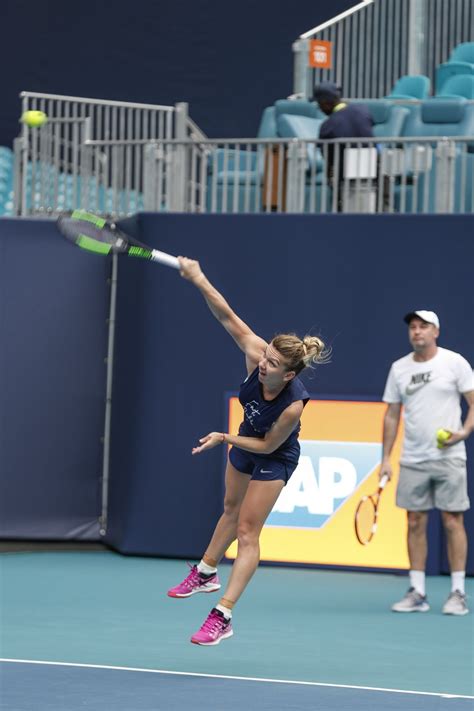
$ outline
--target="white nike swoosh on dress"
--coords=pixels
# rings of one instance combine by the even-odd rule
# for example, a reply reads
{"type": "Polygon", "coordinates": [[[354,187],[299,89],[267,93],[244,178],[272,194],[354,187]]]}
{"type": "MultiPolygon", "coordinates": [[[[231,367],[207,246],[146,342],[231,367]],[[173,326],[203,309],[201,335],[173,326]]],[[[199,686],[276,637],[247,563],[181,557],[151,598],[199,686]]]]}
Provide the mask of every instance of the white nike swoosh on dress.
{"type": "Polygon", "coordinates": [[[261,473],[267,474],[267,473],[271,474],[273,472],[270,470],[265,470],[261,469],[260,472],[261,473]]]}

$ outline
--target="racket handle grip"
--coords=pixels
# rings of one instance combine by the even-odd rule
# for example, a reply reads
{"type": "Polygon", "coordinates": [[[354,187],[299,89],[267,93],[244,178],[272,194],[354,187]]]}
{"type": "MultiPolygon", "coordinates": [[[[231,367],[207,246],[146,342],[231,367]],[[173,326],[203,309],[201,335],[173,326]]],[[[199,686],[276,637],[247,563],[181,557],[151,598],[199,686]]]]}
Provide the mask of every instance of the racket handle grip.
{"type": "Polygon", "coordinates": [[[152,251],[152,255],[151,259],[163,265],[179,270],[180,267],[178,259],[174,256],[168,254],[159,250],[153,249],[152,251]]]}
{"type": "Polygon", "coordinates": [[[383,489],[385,487],[389,480],[387,475],[383,475],[379,482],[379,488],[383,489]]]}

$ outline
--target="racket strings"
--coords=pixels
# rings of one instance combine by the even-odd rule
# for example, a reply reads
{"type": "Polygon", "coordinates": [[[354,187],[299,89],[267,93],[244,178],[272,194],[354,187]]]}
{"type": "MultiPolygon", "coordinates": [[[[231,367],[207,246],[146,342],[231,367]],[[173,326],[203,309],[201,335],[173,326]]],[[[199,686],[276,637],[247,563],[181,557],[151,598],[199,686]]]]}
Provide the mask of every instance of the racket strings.
{"type": "Polygon", "coordinates": [[[104,221],[101,220],[96,224],[89,220],[72,217],[61,217],[58,221],[58,226],[63,236],[78,246],[86,250],[105,254],[111,251],[118,252],[126,252],[128,247],[127,240],[120,232],[104,221]]]}
{"type": "Polygon", "coordinates": [[[355,523],[357,536],[362,544],[369,542],[373,535],[374,531],[374,526],[376,522],[376,509],[372,498],[368,497],[360,502],[356,514],[355,523]]]}

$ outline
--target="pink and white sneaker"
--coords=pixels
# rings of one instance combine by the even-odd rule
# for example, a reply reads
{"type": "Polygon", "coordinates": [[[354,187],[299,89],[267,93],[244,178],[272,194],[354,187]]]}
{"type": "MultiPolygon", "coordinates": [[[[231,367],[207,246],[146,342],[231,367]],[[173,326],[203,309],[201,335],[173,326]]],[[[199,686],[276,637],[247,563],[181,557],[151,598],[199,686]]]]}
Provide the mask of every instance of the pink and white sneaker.
{"type": "Polygon", "coordinates": [[[168,596],[176,598],[185,598],[199,592],[208,593],[216,591],[221,587],[217,573],[207,576],[204,575],[199,572],[196,565],[191,566],[189,563],[190,571],[187,577],[179,584],[167,591],[168,596]]]}
{"type": "Polygon", "coordinates": [[[206,646],[217,645],[222,640],[231,637],[233,634],[232,623],[231,619],[226,618],[220,610],[213,608],[207,618],[198,632],[191,637],[191,642],[195,644],[206,646]]]}

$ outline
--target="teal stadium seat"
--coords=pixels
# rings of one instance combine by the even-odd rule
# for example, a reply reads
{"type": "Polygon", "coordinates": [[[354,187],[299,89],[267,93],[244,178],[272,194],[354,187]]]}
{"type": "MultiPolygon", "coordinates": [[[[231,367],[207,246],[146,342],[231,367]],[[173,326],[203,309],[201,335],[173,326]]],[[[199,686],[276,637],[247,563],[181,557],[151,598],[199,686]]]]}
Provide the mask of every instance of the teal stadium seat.
{"type": "Polygon", "coordinates": [[[389,95],[385,98],[393,99],[424,100],[430,95],[430,80],[427,76],[421,75],[406,75],[399,78],[389,95]]]}
{"type": "Polygon", "coordinates": [[[9,216],[13,215],[13,184],[14,162],[14,158],[12,150],[8,147],[0,147],[0,216],[9,216]]]}
{"type": "Polygon", "coordinates": [[[462,74],[458,74],[449,77],[444,83],[442,88],[436,96],[444,98],[464,98],[470,100],[474,100],[474,75],[462,74]]]}
{"type": "MultiPolygon", "coordinates": [[[[264,151],[253,151],[240,150],[237,156],[235,150],[231,149],[226,151],[219,149],[215,153],[209,164],[209,172],[207,184],[207,209],[222,212],[233,211],[235,207],[238,212],[246,211],[257,212],[261,211],[261,193],[264,171],[264,151]]],[[[283,115],[305,118],[315,121],[319,120],[318,126],[325,117],[314,102],[303,100],[294,100],[282,99],[276,101],[274,105],[264,108],[257,132],[257,138],[266,139],[288,137],[279,133],[279,119],[283,115]]],[[[310,137],[318,137],[316,133],[310,137]]]]}
{"type": "Polygon", "coordinates": [[[467,136],[474,135],[474,105],[470,104],[464,99],[436,98],[428,99],[411,111],[406,121],[403,133],[404,136],[467,136]]]}
{"type": "MultiPolygon", "coordinates": [[[[464,99],[432,98],[423,102],[410,113],[405,125],[404,137],[439,137],[474,136],[474,104],[470,104],[464,99]]],[[[473,211],[474,138],[467,148],[460,144],[456,147],[454,179],[455,212],[473,211]]],[[[405,212],[423,212],[425,207],[431,212],[436,212],[436,197],[437,163],[433,155],[432,167],[427,172],[419,172],[415,177],[412,173],[407,175],[409,185],[403,186],[406,193],[405,212]],[[415,204],[413,184],[417,182],[417,195],[415,204]],[[429,197],[428,206],[425,205],[425,191],[429,197]],[[427,191],[426,180],[430,186],[427,191]]],[[[395,208],[399,208],[402,186],[395,188],[395,208]]]]}
{"type": "MultiPolygon", "coordinates": [[[[305,196],[305,212],[321,211],[324,191],[327,198],[326,210],[328,211],[331,197],[326,177],[324,160],[320,149],[314,144],[307,144],[307,151],[308,160],[306,173],[305,196]]],[[[283,138],[295,138],[315,140],[319,137],[319,129],[324,120],[316,117],[320,112],[311,115],[282,114],[278,117],[277,124],[278,134],[283,138]]]]}
{"type": "Polygon", "coordinates": [[[276,137],[277,133],[275,109],[274,105],[265,108],[262,114],[260,122],[257,133],[257,138],[271,138],[276,137]]]}
{"type": "Polygon", "coordinates": [[[406,119],[410,112],[408,108],[393,103],[386,99],[367,99],[365,100],[352,100],[351,103],[361,103],[367,106],[374,122],[373,131],[375,137],[397,137],[402,136],[406,119]]]}
{"type": "Polygon", "coordinates": [[[34,168],[30,163],[27,167],[26,186],[26,210],[37,209],[59,211],[72,210],[84,206],[90,211],[105,214],[131,214],[144,209],[143,195],[137,191],[116,190],[99,183],[95,177],[83,178],[78,175],[75,179],[72,175],[59,172],[56,167],[50,164],[37,162],[34,168]]]}
{"type": "Polygon", "coordinates": [[[451,77],[455,75],[461,75],[465,74],[474,75],[474,42],[466,42],[460,44],[454,48],[448,61],[438,66],[436,70],[436,92],[437,94],[444,89],[445,82],[451,77]]]}

